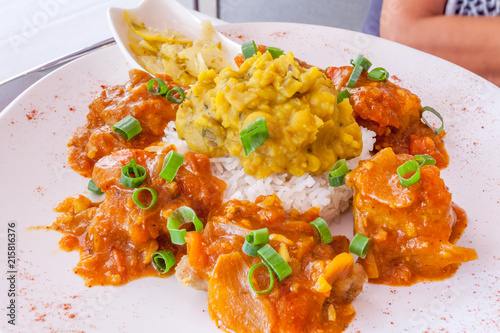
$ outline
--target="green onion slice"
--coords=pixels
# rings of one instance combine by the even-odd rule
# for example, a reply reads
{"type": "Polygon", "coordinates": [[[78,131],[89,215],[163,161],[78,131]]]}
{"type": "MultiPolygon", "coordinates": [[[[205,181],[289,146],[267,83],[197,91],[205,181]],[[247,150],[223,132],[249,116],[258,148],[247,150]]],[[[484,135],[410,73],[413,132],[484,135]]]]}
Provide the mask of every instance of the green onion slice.
{"type": "Polygon", "coordinates": [[[322,243],[326,244],[331,243],[333,239],[329,228],[326,222],[326,221],[321,218],[318,218],[311,222],[311,223],[316,229],[318,232],[320,236],[322,243]]]}
{"type": "Polygon", "coordinates": [[[329,173],[329,183],[331,187],[337,187],[345,184],[345,175],[350,172],[350,171],[347,166],[346,161],[345,159],[341,159],[336,162],[329,173]]]}
{"type": "Polygon", "coordinates": [[[269,242],[269,233],[268,228],[264,228],[260,229],[251,231],[249,235],[247,236],[250,236],[250,242],[254,245],[261,245],[269,242]]]}
{"type": "Polygon", "coordinates": [[[146,210],[152,208],[155,204],[157,200],[157,192],[152,188],[147,187],[144,187],[134,190],[133,195],[133,202],[142,209],[146,210]],[[145,190],[151,193],[151,201],[149,205],[150,206],[146,206],[140,202],[139,198],[140,192],[144,191],[145,190]]]}
{"type": "Polygon", "coordinates": [[[365,258],[368,251],[371,240],[370,238],[363,235],[359,233],[357,233],[352,240],[349,247],[349,252],[350,252],[358,256],[363,259],[365,258]]]}
{"type": "Polygon", "coordinates": [[[389,75],[388,71],[385,69],[381,67],[378,67],[369,72],[368,77],[373,80],[380,81],[384,81],[388,79],[389,75]]]}
{"type": "Polygon", "coordinates": [[[148,81],[147,86],[147,92],[153,95],[160,95],[165,96],[163,95],[167,94],[168,89],[168,85],[163,80],[159,78],[155,78],[148,81]],[[155,88],[155,83],[157,83],[157,85],[155,88]]]}
{"type": "Polygon", "coordinates": [[[178,153],[173,150],[171,150],[166,156],[163,163],[163,167],[161,172],[159,176],[169,182],[172,182],[176,175],[179,169],[182,165],[184,161],[184,156],[178,153]]]}
{"type": "Polygon", "coordinates": [[[166,97],[169,101],[173,102],[178,104],[183,102],[185,98],[185,94],[182,88],[178,87],[174,87],[167,92],[166,97]],[[174,92],[177,92],[180,96],[180,98],[179,99],[172,96],[173,91],[174,92]]]}
{"type": "Polygon", "coordinates": [[[160,274],[164,274],[168,272],[175,264],[176,262],[175,257],[172,251],[159,251],[152,254],[151,258],[153,265],[158,272],[160,274]]]}
{"type": "Polygon", "coordinates": [[[98,187],[97,186],[93,180],[94,179],[91,179],[88,184],[87,189],[90,191],[95,194],[100,195],[104,194],[104,192],[98,187]]]}
{"type": "Polygon", "coordinates": [[[186,206],[182,206],[176,210],[168,217],[167,222],[167,228],[169,231],[171,238],[172,244],[182,245],[186,243],[185,239],[187,232],[185,229],[179,229],[183,224],[192,222],[194,224],[196,232],[201,232],[203,228],[203,225],[192,208],[186,206]]]}
{"type": "Polygon", "coordinates": [[[256,256],[258,255],[258,251],[261,247],[261,246],[253,244],[253,240],[250,236],[250,234],[245,237],[245,241],[242,247],[242,251],[246,254],[250,256],[256,256]]]}
{"type": "Polygon", "coordinates": [[[241,49],[242,47],[242,52],[245,60],[252,57],[257,53],[258,49],[254,41],[252,40],[253,41],[249,41],[242,44],[241,49]]]}
{"type": "Polygon", "coordinates": [[[142,128],[139,121],[135,118],[129,115],[128,115],[113,126],[113,130],[121,135],[126,138],[127,141],[131,139],[137,135],[138,134],[142,132],[142,128]]]}
{"type": "Polygon", "coordinates": [[[415,184],[416,183],[420,180],[420,168],[419,163],[415,160],[410,160],[398,167],[397,171],[398,177],[400,182],[403,187],[408,187],[415,184]],[[409,178],[404,178],[403,176],[410,172],[416,172],[409,178]]]}
{"type": "Polygon", "coordinates": [[[267,228],[261,228],[263,229],[253,230],[245,237],[245,241],[242,248],[243,252],[251,256],[257,256],[257,251],[261,248],[261,244],[262,245],[269,242],[269,232],[267,228]]]}
{"type": "Polygon", "coordinates": [[[362,72],[363,68],[362,66],[358,65],[357,64],[354,68],[352,73],[347,84],[347,87],[352,88],[354,88],[362,72]]]}
{"type": "Polygon", "coordinates": [[[337,96],[337,103],[340,104],[344,99],[352,97],[351,96],[351,95],[347,89],[343,89],[345,90],[340,91],[337,96]]]}
{"type": "Polygon", "coordinates": [[[434,109],[431,107],[427,106],[423,108],[421,112],[421,118],[424,123],[436,134],[438,134],[443,130],[444,126],[444,121],[442,116],[434,109]],[[426,112],[430,112],[440,119],[441,123],[441,125],[437,130],[425,119],[424,114],[426,112]]]}
{"type": "Polygon", "coordinates": [[[121,171],[121,182],[123,186],[130,188],[137,188],[145,181],[147,172],[143,166],[136,164],[136,159],[132,158],[129,163],[123,167],[121,171]]]}
{"type": "Polygon", "coordinates": [[[274,285],[274,277],[271,269],[267,264],[263,263],[259,263],[251,267],[248,275],[250,286],[252,289],[256,294],[261,295],[269,293],[272,289],[274,285]],[[268,269],[268,270],[270,278],[270,283],[268,289],[259,291],[260,290],[256,290],[253,284],[252,278],[255,270],[256,269],[263,265],[268,269]]]}
{"type": "Polygon", "coordinates": [[[268,51],[274,59],[278,58],[285,52],[281,49],[276,47],[268,47],[267,46],[266,51],[268,51]]]}
{"type": "Polygon", "coordinates": [[[277,276],[279,281],[281,281],[285,278],[292,273],[292,269],[284,259],[268,244],[267,244],[258,250],[258,254],[265,263],[271,267],[274,272],[277,276]]]}
{"type": "Polygon", "coordinates": [[[436,164],[436,160],[434,158],[427,154],[423,155],[415,155],[414,157],[415,159],[418,163],[420,167],[427,165],[434,165],[436,164]]]}
{"type": "Polygon", "coordinates": [[[269,133],[267,127],[265,117],[261,117],[253,121],[240,132],[240,137],[244,151],[246,156],[254,151],[266,141],[269,137],[269,133]]]}
{"type": "Polygon", "coordinates": [[[370,61],[361,55],[358,55],[356,59],[354,60],[351,59],[350,63],[355,67],[357,66],[361,66],[363,70],[368,71],[372,64],[370,61]]]}

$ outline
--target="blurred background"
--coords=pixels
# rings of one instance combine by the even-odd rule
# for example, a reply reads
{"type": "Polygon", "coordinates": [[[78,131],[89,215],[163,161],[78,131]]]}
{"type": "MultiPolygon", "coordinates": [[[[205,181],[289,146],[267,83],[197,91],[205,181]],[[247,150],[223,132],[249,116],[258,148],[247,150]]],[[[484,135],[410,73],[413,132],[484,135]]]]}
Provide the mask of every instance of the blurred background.
{"type": "Polygon", "coordinates": [[[329,26],[358,31],[360,30],[371,0],[259,0],[246,1],[242,0],[215,0],[212,2],[219,3],[219,15],[221,19],[230,22],[249,22],[253,21],[286,22],[293,22],[329,26]]]}
{"type": "MultiPolygon", "coordinates": [[[[0,0],[0,73],[0,82],[67,54],[94,44],[111,37],[107,22],[107,7],[136,7],[141,0],[88,0],[84,1],[66,0],[0,0]]],[[[329,26],[359,31],[369,6],[370,0],[208,0],[178,0],[185,6],[191,9],[197,9],[201,12],[228,22],[249,22],[270,21],[303,23],[329,26]]]]}

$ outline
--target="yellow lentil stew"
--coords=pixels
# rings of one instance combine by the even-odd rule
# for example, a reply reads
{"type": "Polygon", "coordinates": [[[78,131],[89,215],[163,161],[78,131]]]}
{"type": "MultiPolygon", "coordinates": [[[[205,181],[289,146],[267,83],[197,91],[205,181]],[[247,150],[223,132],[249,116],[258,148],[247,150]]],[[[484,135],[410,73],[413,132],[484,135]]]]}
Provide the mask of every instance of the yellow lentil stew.
{"type": "Polygon", "coordinates": [[[343,158],[349,159],[358,156],[362,149],[361,131],[352,114],[352,108],[347,100],[337,105],[337,93],[331,81],[316,67],[304,68],[299,65],[290,51],[275,60],[269,52],[258,53],[244,62],[238,70],[227,68],[216,74],[213,70],[200,73],[197,83],[193,85],[177,114],[176,127],[180,138],[185,139],[192,150],[215,157],[227,154],[238,156],[245,172],[258,178],[264,178],[275,172],[288,172],[298,177],[306,173],[320,174],[330,169],[337,160],[343,158]],[[270,137],[253,152],[245,156],[239,135],[240,131],[253,121],[262,117],[265,118],[270,137]]]}

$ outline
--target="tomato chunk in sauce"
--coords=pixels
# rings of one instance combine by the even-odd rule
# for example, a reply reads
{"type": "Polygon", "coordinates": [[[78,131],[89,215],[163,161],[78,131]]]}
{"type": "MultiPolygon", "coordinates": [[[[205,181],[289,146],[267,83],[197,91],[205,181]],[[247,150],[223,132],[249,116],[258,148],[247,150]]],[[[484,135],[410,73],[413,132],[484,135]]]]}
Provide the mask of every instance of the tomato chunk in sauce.
{"type": "MultiPolygon", "coordinates": [[[[119,85],[106,88],[95,98],[89,106],[89,111],[86,124],[79,127],[68,141],[68,162],[72,169],[85,177],[91,177],[94,165],[99,159],[117,150],[128,148],[142,149],[161,139],[164,135],[164,130],[169,121],[174,121],[179,104],[170,102],[166,97],[153,95],[147,92],[146,83],[154,77],[145,72],[134,69],[129,72],[130,80],[124,85],[119,85]],[[130,115],[137,119],[141,124],[142,132],[128,141],[122,136],[113,130],[113,126],[122,119],[130,115]]],[[[158,75],[168,84],[169,89],[179,86],[186,91],[188,87],[176,84],[168,75],[158,75]]]]}
{"type": "MultiPolygon", "coordinates": [[[[232,200],[228,202],[217,212],[212,215],[202,233],[190,232],[187,237],[188,249],[187,254],[178,265],[176,275],[185,285],[208,290],[209,313],[219,327],[226,331],[245,332],[342,332],[354,316],[354,309],[350,303],[361,291],[367,276],[361,266],[353,261],[353,256],[347,253],[349,240],[343,236],[334,236],[333,242],[325,245],[319,241],[319,235],[310,222],[317,218],[319,210],[314,208],[302,214],[296,211],[285,212],[278,197],[273,195],[259,197],[255,202],[232,200]],[[292,274],[280,281],[276,280],[271,292],[264,295],[258,295],[251,289],[248,279],[249,270],[254,265],[261,262],[260,258],[247,255],[242,250],[245,237],[250,231],[266,227],[270,230],[270,244],[288,263],[292,269],[292,274]]],[[[269,274],[264,266],[254,272],[255,288],[262,290],[269,286],[269,274]]]]}
{"type": "Polygon", "coordinates": [[[222,194],[226,186],[224,182],[211,175],[210,162],[206,156],[191,152],[185,153],[185,160],[171,184],[159,176],[166,155],[174,146],[151,146],[145,150],[136,150],[128,149],[117,151],[103,158],[96,163],[93,173],[93,178],[97,186],[106,193],[103,203],[93,203],[87,198],[81,195],[70,197],[63,201],[55,210],[61,214],[50,228],[64,233],[59,246],[68,251],[76,250],[80,252],[80,261],[74,271],[83,277],[88,286],[99,285],[120,285],[144,276],[159,276],[151,263],[151,254],[160,250],[169,250],[173,252],[177,261],[186,253],[186,246],[172,245],[166,224],[168,216],[176,209],[182,206],[190,206],[203,222],[208,216],[209,212],[222,205],[222,194]],[[141,186],[154,189],[158,195],[157,203],[149,210],[143,210],[133,202],[132,197],[134,190],[123,186],[120,180],[121,168],[129,163],[133,157],[139,164],[147,169],[147,178],[141,186]]]}
{"type": "Polygon", "coordinates": [[[370,282],[393,285],[408,285],[425,280],[439,280],[451,277],[459,267],[460,263],[477,259],[476,250],[455,245],[465,229],[467,222],[466,213],[452,202],[452,197],[440,175],[440,170],[436,166],[427,165],[420,168],[421,178],[416,184],[404,188],[398,180],[397,167],[414,158],[410,155],[400,154],[396,155],[390,148],[386,148],[375,155],[372,159],[360,162],[360,165],[346,176],[346,184],[354,188],[353,206],[356,232],[371,238],[370,248],[365,259],[359,259],[368,275],[370,282]]]}
{"type": "Polygon", "coordinates": [[[422,106],[419,98],[406,89],[400,87],[389,81],[375,81],[368,78],[367,72],[363,71],[354,88],[346,88],[353,69],[352,65],[342,67],[327,67],[327,75],[333,82],[337,91],[348,90],[351,95],[349,100],[354,110],[355,118],[359,125],[377,133],[374,151],[379,151],[390,146],[395,153],[402,154],[420,155],[428,154],[436,160],[436,166],[442,169],[448,165],[449,158],[444,145],[445,130],[437,135],[421,120],[421,114],[422,106]]]}

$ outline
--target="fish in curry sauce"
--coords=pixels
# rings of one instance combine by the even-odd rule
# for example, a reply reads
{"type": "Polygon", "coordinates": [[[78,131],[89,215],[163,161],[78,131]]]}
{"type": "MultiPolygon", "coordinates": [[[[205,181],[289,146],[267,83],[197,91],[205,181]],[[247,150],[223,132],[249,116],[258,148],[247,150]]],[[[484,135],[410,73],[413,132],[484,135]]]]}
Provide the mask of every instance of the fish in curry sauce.
{"type": "Polygon", "coordinates": [[[451,277],[457,270],[461,263],[477,259],[476,250],[455,245],[461,236],[467,225],[467,218],[465,212],[451,201],[452,196],[441,177],[439,169],[432,165],[426,165],[420,168],[420,180],[411,186],[403,187],[398,178],[397,168],[404,163],[413,159],[411,155],[394,153],[390,147],[378,152],[372,159],[360,162],[360,165],[346,176],[346,184],[354,188],[353,210],[355,231],[372,239],[366,258],[358,260],[365,269],[371,282],[393,285],[407,285],[426,280],[438,280],[451,277]]]}
{"type": "MultiPolygon", "coordinates": [[[[152,267],[151,254],[159,250],[172,250],[177,263],[176,276],[185,285],[208,291],[209,313],[220,328],[240,332],[298,332],[307,331],[342,332],[356,313],[351,303],[367,281],[401,285],[452,276],[460,262],[476,259],[475,250],[454,246],[466,226],[465,214],[453,204],[437,168],[426,167],[422,172],[422,184],[407,190],[408,203],[401,205],[403,190],[390,197],[384,190],[393,180],[368,173],[378,171],[383,175],[411,157],[382,150],[388,146],[399,152],[418,154],[429,153],[444,168],[449,161],[443,142],[444,133],[435,136],[420,120],[421,105],[418,97],[390,82],[373,82],[363,73],[349,100],[337,104],[337,90],[344,88],[350,69],[330,69],[326,72],[296,60],[290,52],[276,59],[259,46],[260,53],[248,60],[236,58],[240,70],[223,70],[219,76],[210,71],[202,73],[180,108],[163,97],[147,94],[146,83],[153,77],[140,71],[130,71],[131,81],[125,85],[106,89],[91,105],[87,124],[77,130],[68,145],[68,160],[74,170],[87,177],[92,176],[96,185],[107,194],[103,203],[93,203],[83,195],[67,198],[56,209],[61,214],[51,228],[65,233],[59,245],[64,249],[80,251],[80,261],[75,270],[90,285],[120,285],[144,276],[162,276],[152,267]],[[322,244],[315,229],[309,223],[319,215],[319,207],[303,212],[285,211],[276,195],[262,196],[255,202],[233,200],[223,204],[221,195],[227,184],[212,176],[208,156],[189,152],[174,181],[170,183],[158,177],[167,152],[175,148],[166,144],[159,144],[167,123],[177,118],[178,135],[185,138],[193,149],[214,156],[230,153],[240,157],[246,171],[258,178],[284,171],[297,175],[327,171],[337,159],[358,156],[361,148],[360,124],[376,132],[379,155],[363,164],[347,176],[347,184],[354,187],[355,230],[372,237],[372,244],[367,257],[356,262],[348,252],[349,242],[345,236],[334,236],[331,244],[322,244]],[[270,244],[291,267],[292,273],[265,295],[256,295],[248,283],[250,267],[259,260],[242,252],[242,245],[248,232],[266,226],[271,232],[270,244]],[[120,169],[133,158],[147,169],[148,175],[145,185],[158,191],[158,200],[152,210],[142,210],[131,201],[132,191],[120,185],[120,169]],[[186,237],[187,245],[173,245],[166,225],[169,215],[180,206],[190,206],[198,214],[205,227],[201,232],[189,231],[186,237]],[[269,123],[270,139],[250,156],[243,156],[237,133],[256,117],[264,117],[269,123]],[[145,130],[129,142],[111,130],[112,124],[128,115],[136,116],[145,130]],[[412,225],[399,217],[421,213],[434,222],[431,228],[416,216],[412,225]],[[436,254],[436,249],[443,250],[446,255],[436,254]],[[370,196],[369,191],[385,193],[370,196]],[[403,235],[395,241],[395,234],[403,235]]],[[[258,271],[254,276],[255,284],[262,288],[270,279],[258,271]]],[[[180,86],[164,75],[169,86],[180,86]]]]}

